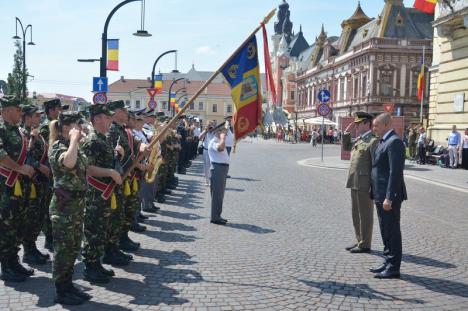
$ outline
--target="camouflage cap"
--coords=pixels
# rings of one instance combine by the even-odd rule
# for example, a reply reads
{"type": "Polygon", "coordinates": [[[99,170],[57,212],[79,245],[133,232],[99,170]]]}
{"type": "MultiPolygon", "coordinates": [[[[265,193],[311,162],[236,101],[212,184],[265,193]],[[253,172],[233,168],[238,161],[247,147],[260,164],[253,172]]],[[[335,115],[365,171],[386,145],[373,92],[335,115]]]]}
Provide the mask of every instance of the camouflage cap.
{"type": "Polygon", "coordinates": [[[122,100],[115,100],[117,101],[112,101],[107,103],[108,108],[112,111],[114,111],[118,109],[129,109],[130,107],[125,105],[125,102],[122,100]]]}
{"type": "Polygon", "coordinates": [[[88,109],[90,116],[96,116],[100,114],[104,114],[108,116],[113,116],[114,114],[114,112],[109,109],[108,105],[99,104],[89,105],[88,109]]]}
{"type": "Polygon", "coordinates": [[[23,103],[22,100],[19,99],[14,96],[4,96],[0,98],[0,102],[1,108],[12,107],[21,107],[23,103]]]}
{"type": "Polygon", "coordinates": [[[355,118],[354,123],[358,123],[362,122],[366,120],[371,121],[373,120],[373,116],[367,112],[359,111],[355,113],[355,118]]]}
{"type": "Polygon", "coordinates": [[[74,123],[80,123],[82,120],[82,115],[78,112],[70,111],[66,111],[68,112],[61,112],[58,119],[60,124],[65,125],[71,124],[74,123]]]}
{"type": "Polygon", "coordinates": [[[53,109],[54,108],[59,107],[63,109],[61,110],[67,110],[69,109],[69,105],[62,105],[62,103],[60,99],[58,98],[54,98],[54,99],[47,101],[46,100],[43,104],[45,110],[53,109]]]}
{"type": "Polygon", "coordinates": [[[22,106],[22,111],[24,115],[31,115],[35,113],[39,113],[41,114],[45,112],[37,106],[31,104],[27,104],[22,106]]]}

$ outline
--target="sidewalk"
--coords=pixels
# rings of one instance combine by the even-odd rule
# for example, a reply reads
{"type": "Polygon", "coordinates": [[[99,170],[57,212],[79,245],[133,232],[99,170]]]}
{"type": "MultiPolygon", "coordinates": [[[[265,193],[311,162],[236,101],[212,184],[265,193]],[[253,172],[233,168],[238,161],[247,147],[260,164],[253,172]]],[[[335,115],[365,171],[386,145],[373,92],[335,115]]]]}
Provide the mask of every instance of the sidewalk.
{"type": "MultiPolygon", "coordinates": [[[[407,177],[434,184],[451,188],[455,188],[455,190],[460,190],[468,193],[468,171],[461,169],[450,169],[444,168],[434,165],[419,165],[413,162],[406,161],[405,170],[405,176],[407,177]]],[[[306,166],[328,169],[332,169],[347,170],[349,166],[349,161],[341,160],[340,157],[324,157],[323,163],[320,158],[310,158],[299,161],[299,164],[306,166]]]]}

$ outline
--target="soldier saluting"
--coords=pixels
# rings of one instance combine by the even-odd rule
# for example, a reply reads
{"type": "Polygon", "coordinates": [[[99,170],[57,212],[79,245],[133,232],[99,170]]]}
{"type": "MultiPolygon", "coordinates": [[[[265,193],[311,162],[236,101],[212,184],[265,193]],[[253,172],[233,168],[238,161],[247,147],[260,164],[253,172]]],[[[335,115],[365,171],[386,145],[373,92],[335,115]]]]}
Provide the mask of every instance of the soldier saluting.
{"type": "Polygon", "coordinates": [[[13,97],[5,96],[0,99],[2,111],[3,122],[0,122],[0,211],[1,215],[0,220],[0,257],[2,274],[0,278],[6,281],[21,282],[34,273],[33,269],[28,269],[21,265],[18,258],[19,244],[20,239],[18,239],[21,222],[21,213],[24,208],[24,202],[21,187],[21,182],[23,177],[31,178],[34,173],[34,169],[32,166],[25,164],[27,153],[28,142],[26,137],[20,132],[18,125],[22,119],[21,101],[13,97]]]}
{"type": "Polygon", "coordinates": [[[372,132],[372,115],[365,112],[356,112],[354,122],[349,125],[345,130],[343,136],[343,150],[352,150],[351,159],[346,187],[351,189],[352,215],[356,238],[356,243],[345,248],[352,253],[365,253],[370,252],[373,224],[373,203],[370,197],[370,193],[372,162],[373,156],[378,144],[378,140],[372,132]],[[357,137],[354,141],[352,140],[350,130],[354,127],[357,137]]]}

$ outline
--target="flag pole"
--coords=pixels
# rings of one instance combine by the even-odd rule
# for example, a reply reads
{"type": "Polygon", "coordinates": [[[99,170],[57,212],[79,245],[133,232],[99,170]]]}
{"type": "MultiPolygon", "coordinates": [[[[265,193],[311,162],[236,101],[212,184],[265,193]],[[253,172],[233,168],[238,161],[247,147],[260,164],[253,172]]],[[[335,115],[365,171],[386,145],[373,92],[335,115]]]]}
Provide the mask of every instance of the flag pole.
{"type": "MultiPolygon", "coordinates": [[[[169,128],[173,126],[178,119],[206,88],[217,76],[221,71],[232,59],[249,41],[262,27],[262,26],[267,24],[276,13],[276,8],[271,11],[247,38],[229,57],[211,76],[201,87],[190,99],[184,106],[163,128],[157,135],[153,137],[151,141],[148,145],[148,148],[152,148],[163,136],[167,132],[169,128]]],[[[129,175],[131,171],[135,168],[137,162],[136,160],[123,175],[125,177],[129,175]]]]}
{"type": "Polygon", "coordinates": [[[423,46],[422,66],[423,74],[424,80],[423,78],[424,85],[422,85],[422,93],[420,107],[420,122],[422,125],[423,121],[423,111],[424,97],[425,85],[426,81],[425,74],[425,46],[423,46]]]}

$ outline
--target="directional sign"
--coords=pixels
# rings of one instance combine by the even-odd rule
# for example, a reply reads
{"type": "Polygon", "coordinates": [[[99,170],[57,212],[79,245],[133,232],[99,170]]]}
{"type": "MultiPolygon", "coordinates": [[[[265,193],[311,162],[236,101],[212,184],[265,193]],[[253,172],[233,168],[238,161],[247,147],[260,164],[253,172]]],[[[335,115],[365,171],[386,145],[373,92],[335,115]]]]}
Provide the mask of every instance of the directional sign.
{"type": "Polygon", "coordinates": [[[108,92],[108,78],[106,77],[93,77],[93,92],[108,92]]]}
{"type": "Polygon", "coordinates": [[[102,93],[96,93],[93,97],[93,103],[96,104],[106,104],[107,102],[107,98],[106,93],[100,92],[102,93]]]}
{"type": "Polygon", "coordinates": [[[323,103],[326,103],[330,101],[331,96],[329,91],[325,89],[318,91],[318,100],[323,103]]]}
{"type": "Polygon", "coordinates": [[[318,111],[319,115],[324,116],[328,115],[331,111],[331,109],[328,105],[324,104],[320,104],[317,108],[317,113],[318,111]]]}
{"type": "Polygon", "coordinates": [[[157,89],[153,88],[149,88],[148,90],[147,88],[147,93],[148,93],[151,99],[155,99],[154,98],[157,93],[157,89]]]}
{"type": "Polygon", "coordinates": [[[153,109],[153,110],[155,109],[157,104],[155,100],[154,99],[150,99],[147,104],[147,106],[149,109],[153,109]]]}

